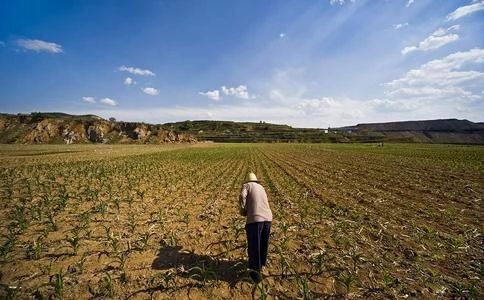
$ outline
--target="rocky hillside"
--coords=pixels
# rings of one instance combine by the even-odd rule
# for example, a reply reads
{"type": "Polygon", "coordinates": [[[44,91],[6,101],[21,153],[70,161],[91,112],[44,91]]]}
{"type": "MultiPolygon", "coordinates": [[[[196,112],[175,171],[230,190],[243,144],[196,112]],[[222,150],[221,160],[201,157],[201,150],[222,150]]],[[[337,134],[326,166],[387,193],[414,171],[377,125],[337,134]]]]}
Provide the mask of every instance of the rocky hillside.
{"type": "Polygon", "coordinates": [[[359,124],[355,126],[339,128],[344,132],[351,132],[363,138],[372,136],[377,138],[379,137],[382,141],[403,142],[432,143],[480,144],[484,144],[484,123],[475,123],[467,120],[449,119],[442,119],[438,120],[410,121],[397,122],[359,124]]]}
{"type": "Polygon", "coordinates": [[[164,129],[161,125],[154,125],[142,123],[124,122],[117,122],[114,120],[106,120],[97,116],[91,115],[85,115],[79,116],[60,113],[34,113],[30,114],[19,114],[15,115],[7,114],[0,114],[0,143],[21,143],[26,144],[43,143],[64,144],[79,143],[147,143],[153,144],[162,143],[192,143],[197,141],[192,135],[168,129],[164,129]]]}

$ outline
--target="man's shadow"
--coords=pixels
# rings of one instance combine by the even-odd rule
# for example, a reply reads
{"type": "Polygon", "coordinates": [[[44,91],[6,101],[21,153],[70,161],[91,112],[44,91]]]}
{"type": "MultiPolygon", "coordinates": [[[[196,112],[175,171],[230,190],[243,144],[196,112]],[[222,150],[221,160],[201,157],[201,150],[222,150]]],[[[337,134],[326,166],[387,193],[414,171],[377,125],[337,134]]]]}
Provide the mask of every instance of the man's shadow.
{"type": "Polygon", "coordinates": [[[152,264],[152,268],[158,270],[166,270],[172,268],[177,268],[177,275],[187,278],[192,278],[199,281],[210,282],[218,280],[228,282],[231,288],[235,287],[239,281],[247,280],[247,263],[243,260],[233,260],[221,259],[207,255],[198,254],[186,250],[182,250],[182,246],[170,246],[162,242],[161,247],[157,255],[152,264]]]}

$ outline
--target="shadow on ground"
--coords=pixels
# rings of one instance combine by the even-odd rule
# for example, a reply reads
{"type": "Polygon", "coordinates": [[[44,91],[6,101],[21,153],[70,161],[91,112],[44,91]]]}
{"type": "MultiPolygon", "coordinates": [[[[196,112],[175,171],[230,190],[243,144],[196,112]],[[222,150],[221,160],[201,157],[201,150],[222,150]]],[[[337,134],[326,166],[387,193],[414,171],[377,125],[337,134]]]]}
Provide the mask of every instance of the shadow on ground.
{"type": "Polygon", "coordinates": [[[163,244],[152,264],[152,268],[158,270],[165,270],[177,267],[178,275],[188,278],[189,277],[201,281],[209,282],[218,280],[227,282],[232,288],[240,281],[246,280],[246,273],[247,265],[245,261],[241,260],[230,260],[218,258],[207,255],[203,255],[185,250],[180,246],[170,246],[163,244]],[[182,272],[179,268],[183,268],[182,272]]]}

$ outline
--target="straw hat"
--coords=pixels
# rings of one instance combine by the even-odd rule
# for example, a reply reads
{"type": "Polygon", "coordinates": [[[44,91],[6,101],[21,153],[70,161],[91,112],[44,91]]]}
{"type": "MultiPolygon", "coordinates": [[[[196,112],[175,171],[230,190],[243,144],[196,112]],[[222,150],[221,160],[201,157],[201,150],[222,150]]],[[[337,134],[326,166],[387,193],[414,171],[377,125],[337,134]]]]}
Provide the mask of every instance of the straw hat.
{"type": "Polygon", "coordinates": [[[253,172],[250,172],[247,176],[247,182],[258,182],[258,180],[256,176],[253,172]]]}

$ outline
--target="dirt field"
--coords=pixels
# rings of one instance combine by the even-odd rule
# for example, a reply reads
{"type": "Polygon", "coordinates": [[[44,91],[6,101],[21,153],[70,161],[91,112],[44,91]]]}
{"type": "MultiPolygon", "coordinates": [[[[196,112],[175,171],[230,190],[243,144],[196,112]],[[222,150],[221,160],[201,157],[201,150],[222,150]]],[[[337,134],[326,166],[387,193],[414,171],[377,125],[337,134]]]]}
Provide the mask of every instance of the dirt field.
{"type": "Polygon", "coordinates": [[[368,145],[213,144],[189,146],[103,146],[83,145],[55,146],[0,146],[0,195],[2,211],[0,221],[0,297],[20,299],[47,297],[71,299],[101,298],[146,299],[251,299],[376,298],[484,298],[482,282],[484,251],[482,234],[484,179],[484,147],[434,145],[368,145]],[[238,192],[248,171],[255,171],[266,188],[274,215],[268,264],[262,284],[255,286],[246,278],[244,218],[238,215],[238,192]]]}

